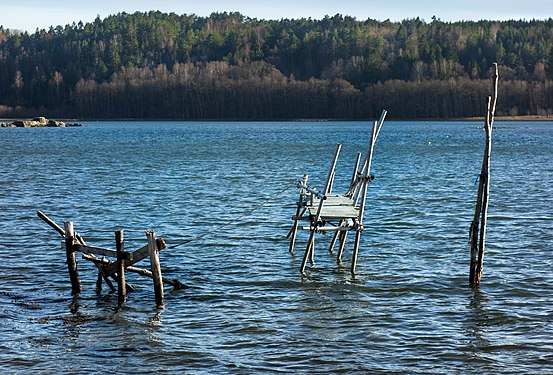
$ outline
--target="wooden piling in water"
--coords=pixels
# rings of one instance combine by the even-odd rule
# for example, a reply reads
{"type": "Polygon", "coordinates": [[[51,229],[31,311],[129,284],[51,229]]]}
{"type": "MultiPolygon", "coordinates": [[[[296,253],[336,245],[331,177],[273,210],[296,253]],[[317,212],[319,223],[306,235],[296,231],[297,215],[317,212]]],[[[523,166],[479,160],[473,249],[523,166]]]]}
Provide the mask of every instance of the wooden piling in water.
{"type": "MultiPolygon", "coordinates": [[[[289,233],[289,238],[291,235],[291,239],[289,247],[289,252],[292,253],[294,248],[296,239],[299,220],[298,218],[301,216],[301,210],[305,211],[304,204],[302,198],[304,194],[304,189],[300,189],[299,197],[297,203],[297,209],[296,214],[293,225],[289,233]]],[[[306,173],[299,182],[299,183],[305,186],[307,186],[309,176],[306,173]]]]}
{"type": "Polygon", "coordinates": [[[164,294],[161,270],[159,259],[159,251],[157,247],[155,233],[153,230],[147,230],[146,233],[148,244],[149,257],[150,257],[151,270],[153,277],[155,300],[158,307],[163,305],[164,294]]]}
{"type": "Polygon", "coordinates": [[[476,285],[480,284],[483,270],[483,262],[485,250],[485,242],[490,185],[490,169],[492,138],[492,134],[498,91],[498,65],[494,62],[492,70],[492,96],[486,98],[486,113],[484,126],[486,134],[486,140],[481,172],[480,176],[474,217],[470,229],[470,258],[469,281],[470,285],[476,285]]]}
{"type": "Polygon", "coordinates": [[[118,294],[118,304],[121,305],[125,302],[126,294],[125,269],[125,264],[124,241],[124,233],[122,229],[120,229],[115,231],[116,250],[117,268],[118,294]]]}
{"type": "Polygon", "coordinates": [[[72,289],[72,294],[79,294],[81,291],[81,284],[78,272],[77,263],[74,246],[75,242],[75,236],[72,222],[64,222],[65,233],[65,239],[66,253],[67,265],[71,283],[72,289]]]}

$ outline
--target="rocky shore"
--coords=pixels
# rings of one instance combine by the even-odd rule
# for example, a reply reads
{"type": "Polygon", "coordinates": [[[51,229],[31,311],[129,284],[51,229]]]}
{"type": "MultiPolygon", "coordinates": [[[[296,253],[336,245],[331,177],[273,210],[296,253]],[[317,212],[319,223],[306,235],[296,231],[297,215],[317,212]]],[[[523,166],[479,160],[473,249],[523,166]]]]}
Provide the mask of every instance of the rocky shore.
{"type": "Polygon", "coordinates": [[[65,127],[82,126],[82,124],[74,123],[68,123],[61,121],[54,120],[43,117],[37,117],[30,120],[16,120],[10,123],[0,123],[0,127],[65,127]]]}

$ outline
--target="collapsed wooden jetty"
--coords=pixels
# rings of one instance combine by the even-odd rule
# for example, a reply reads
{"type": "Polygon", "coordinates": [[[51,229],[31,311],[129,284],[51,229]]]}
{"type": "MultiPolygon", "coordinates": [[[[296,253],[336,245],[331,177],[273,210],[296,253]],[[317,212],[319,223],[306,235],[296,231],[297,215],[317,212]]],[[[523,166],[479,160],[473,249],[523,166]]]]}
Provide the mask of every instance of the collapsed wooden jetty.
{"type": "Polygon", "coordinates": [[[375,178],[370,172],[374,145],[384,121],[387,111],[383,110],[379,120],[374,122],[367,152],[364,161],[360,163],[362,154],[358,153],[355,162],[353,173],[348,191],[344,194],[333,194],[332,190],[335,177],[335,170],[342,144],[337,144],[323,190],[319,191],[308,185],[308,175],[304,175],[297,185],[300,190],[297,205],[296,215],[292,217],[294,223],[288,235],[290,242],[289,252],[293,253],[300,221],[307,221],[309,225],[300,227],[304,230],[310,230],[310,235],[299,272],[304,273],[308,259],[314,264],[314,251],[315,233],[320,232],[334,231],[334,234],[328,250],[332,252],[336,242],[340,241],[337,259],[340,263],[348,232],[355,231],[355,237],[352,257],[351,272],[355,273],[361,234],[364,228],[363,223],[368,184],[375,178]]]}
{"type": "Polygon", "coordinates": [[[153,230],[146,230],[147,244],[135,251],[129,252],[124,250],[124,233],[122,229],[115,231],[115,250],[88,245],[80,235],[74,230],[72,222],[65,222],[63,229],[43,213],[38,210],[37,215],[61,235],[65,240],[65,246],[68,270],[73,294],[80,294],[82,287],[78,271],[76,253],[81,252],[83,259],[93,262],[98,270],[98,277],[96,285],[97,291],[102,291],[102,280],[110,287],[111,291],[116,291],[112,281],[117,282],[118,304],[123,304],[126,298],[127,291],[132,291],[136,289],[125,282],[125,272],[130,271],[153,279],[156,306],[163,306],[164,292],[163,283],[170,285],[177,289],[181,289],[185,287],[179,280],[162,277],[158,252],[166,247],[163,238],[157,238],[153,230]],[[144,269],[132,266],[136,263],[149,257],[151,270],[144,269]],[[112,257],[116,260],[109,260],[104,257],[112,257]]]}

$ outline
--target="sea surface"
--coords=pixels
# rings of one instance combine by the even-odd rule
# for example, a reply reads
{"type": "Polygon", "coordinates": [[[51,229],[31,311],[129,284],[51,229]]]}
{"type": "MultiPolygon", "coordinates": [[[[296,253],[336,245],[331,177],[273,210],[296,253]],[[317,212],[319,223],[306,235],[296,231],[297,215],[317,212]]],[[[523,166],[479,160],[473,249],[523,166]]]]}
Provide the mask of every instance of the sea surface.
{"type": "MultiPolygon", "coordinates": [[[[293,183],[307,173],[312,186],[322,188],[336,143],[342,144],[334,192],[346,191],[357,152],[366,150],[370,126],[368,122],[87,122],[80,128],[0,128],[0,373],[5,374],[81,374],[96,373],[185,374],[321,373],[474,374],[553,374],[553,122],[497,122],[493,134],[488,231],[482,283],[477,289],[469,287],[469,226],[473,216],[484,145],[484,131],[478,122],[385,122],[375,147],[372,171],[376,177],[368,192],[366,220],[355,277],[350,272],[352,237],[340,265],[328,250],[331,235],[317,234],[315,260],[302,277],[299,270],[308,234],[300,231],[294,255],[289,253],[287,237],[298,193],[293,183]],[[114,249],[114,230],[124,228],[126,250],[134,250],[146,244],[145,230],[152,229],[171,247],[160,251],[162,274],[188,285],[182,291],[166,286],[164,308],[156,309],[151,279],[127,272],[127,281],[136,287],[121,308],[107,286],[96,293],[97,269],[78,255],[82,294],[73,297],[60,236],[36,215],[39,209],[62,226],[68,220],[89,244],[114,249]]],[[[149,268],[147,260],[136,265],[149,268]]]]}

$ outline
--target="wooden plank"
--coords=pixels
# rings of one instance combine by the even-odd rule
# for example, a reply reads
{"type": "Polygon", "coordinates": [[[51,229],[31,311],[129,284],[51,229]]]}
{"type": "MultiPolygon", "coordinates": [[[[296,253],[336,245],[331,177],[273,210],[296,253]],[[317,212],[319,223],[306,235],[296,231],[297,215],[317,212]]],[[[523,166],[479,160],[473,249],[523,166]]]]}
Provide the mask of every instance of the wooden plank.
{"type": "MultiPolygon", "coordinates": [[[[319,232],[336,231],[347,231],[353,229],[353,227],[343,226],[333,226],[329,227],[326,226],[317,228],[318,233],[319,232]]],[[[302,226],[301,229],[304,230],[310,230],[313,228],[309,226],[302,226]]]]}
{"type": "MultiPolygon", "coordinates": [[[[319,217],[325,220],[330,219],[351,219],[359,217],[359,210],[351,206],[323,206],[323,208],[319,214],[319,217]]],[[[318,208],[310,208],[309,210],[311,215],[315,216],[318,212],[318,208]]]]}
{"type": "MultiPolygon", "coordinates": [[[[126,259],[126,263],[125,263],[127,267],[136,263],[148,257],[149,255],[148,245],[146,245],[131,253],[127,253],[130,259],[126,259]]],[[[110,265],[106,266],[106,272],[111,275],[117,272],[117,267],[115,263],[110,265]]],[[[160,237],[156,239],[157,245],[159,250],[167,248],[164,239],[160,237]]]]}
{"type": "Polygon", "coordinates": [[[103,256],[117,257],[117,253],[115,250],[111,250],[103,248],[92,246],[78,244],[75,248],[76,248],[76,250],[86,254],[102,255],[103,256]]]}
{"type": "MultiPolygon", "coordinates": [[[[327,198],[324,203],[325,206],[338,206],[342,205],[349,206],[353,206],[354,204],[353,200],[350,198],[344,195],[327,195],[327,198]]],[[[320,203],[320,199],[315,198],[313,201],[313,205],[312,206],[318,207],[319,203],[320,203]]]]}

